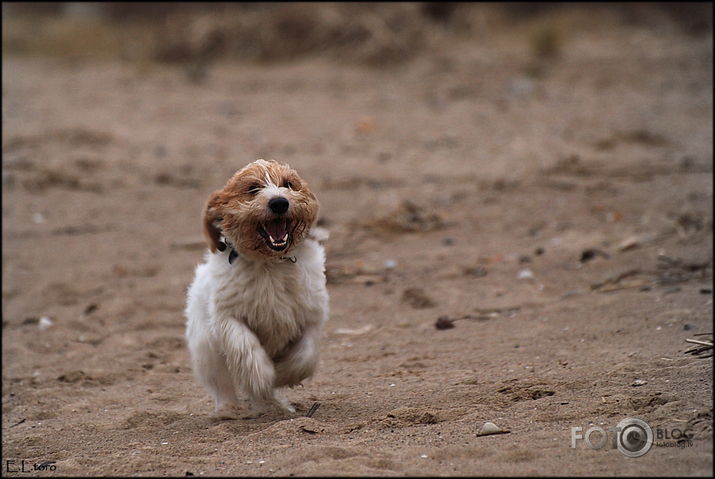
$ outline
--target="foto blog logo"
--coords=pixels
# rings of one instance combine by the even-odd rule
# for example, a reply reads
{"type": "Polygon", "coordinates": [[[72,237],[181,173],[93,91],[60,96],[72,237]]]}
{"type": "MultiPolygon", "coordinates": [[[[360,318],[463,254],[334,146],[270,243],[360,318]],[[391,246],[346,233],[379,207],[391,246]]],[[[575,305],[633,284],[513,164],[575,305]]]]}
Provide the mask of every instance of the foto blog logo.
{"type": "Polygon", "coordinates": [[[614,428],[610,428],[610,434],[603,428],[599,426],[593,426],[589,428],[584,432],[582,427],[571,427],[571,448],[575,448],[577,440],[582,440],[592,449],[601,449],[607,445],[610,437],[613,448],[617,448],[624,456],[631,458],[636,458],[645,455],[652,447],[654,440],[654,436],[652,428],[643,420],[636,418],[626,418],[621,421],[614,428]]]}

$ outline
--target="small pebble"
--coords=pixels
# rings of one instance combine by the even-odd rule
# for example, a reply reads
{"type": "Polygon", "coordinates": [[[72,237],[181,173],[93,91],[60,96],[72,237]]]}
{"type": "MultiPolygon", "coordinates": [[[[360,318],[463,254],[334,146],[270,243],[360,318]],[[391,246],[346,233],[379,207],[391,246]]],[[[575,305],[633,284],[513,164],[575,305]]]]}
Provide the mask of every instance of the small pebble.
{"type": "Polygon", "coordinates": [[[593,259],[597,256],[600,256],[606,259],[610,258],[609,254],[601,250],[593,248],[590,248],[585,250],[581,253],[580,260],[581,263],[584,263],[593,259]]]}
{"type": "Polygon", "coordinates": [[[645,380],[639,379],[635,379],[632,384],[633,388],[634,387],[642,386],[647,384],[647,381],[645,380]]]}
{"type": "Polygon", "coordinates": [[[594,250],[590,249],[583,251],[580,258],[580,262],[585,262],[590,260],[594,258],[595,256],[594,250]]]}
{"type": "Polygon", "coordinates": [[[435,323],[435,328],[439,330],[450,329],[455,327],[454,322],[454,320],[452,320],[445,316],[440,316],[435,323]]]}
{"type": "Polygon", "coordinates": [[[482,266],[470,266],[463,268],[463,270],[464,274],[473,276],[478,277],[482,277],[487,275],[488,273],[487,269],[482,266]]]}
{"type": "Polygon", "coordinates": [[[618,244],[617,249],[620,251],[627,251],[639,247],[641,244],[640,238],[636,236],[632,236],[625,239],[618,244]]]}
{"type": "Polygon", "coordinates": [[[491,422],[485,422],[481,429],[477,434],[477,436],[482,436],[510,432],[505,430],[504,430],[497,426],[491,422]]]}
{"type": "Polygon", "coordinates": [[[535,276],[534,275],[532,271],[528,269],[520,270],[517,276],[518,279],[531,279],[535,276]]]}
{"type": "Polygon", "coordinates": [[[397,264],[397,261],[392,259],[389,259],[385,261],[384,264],[385,269],[392,269],[396,268],[397,264]]]}
{"type": "Polygon", "coordinates": [[[45,330],[54,325],[53,321],[49,318],[50,317],[44,316],[39,319],[38,324],[38,328],[41,330],[45,330]]]}

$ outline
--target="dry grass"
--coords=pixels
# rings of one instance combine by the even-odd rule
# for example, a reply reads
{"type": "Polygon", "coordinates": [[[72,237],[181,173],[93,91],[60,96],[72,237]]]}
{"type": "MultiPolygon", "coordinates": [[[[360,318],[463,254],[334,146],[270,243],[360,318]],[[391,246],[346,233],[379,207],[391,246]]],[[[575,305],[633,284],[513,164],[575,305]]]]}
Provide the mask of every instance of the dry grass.
{"type": "Polygon", "coordinates": [[[557,57],[570,31],[594,27],[599,19],[636,25],[644,23],[678,25],[685,31],[692,33],[712,31],[710,4],[693,4],[685,8],[670,8],[669,4],[590,6],[586,8],[556,4],[369,3],[171,4],[110,4],[82,13],[29,6],[3,7],[3,52],[82,58],[114,58],[175,63],[227,59],[264,62],[280,61],[310,55],[323,55],[342,61],[379,66],[403,62],[436,45],[446,37],[463,36],[475,40],[499,30],[515,33],[522,26],[533,33],[524,48],[530,48],[536,60],[557,57]]]}
{"type": "Polygon", "coordinates": [[[4,15],[2,38],[4,54],[11,53],[89,59],[142,57],[148,54],[147,47],[152,41],[151,33],[137,25],[124,25],[101,21],[96,19],[71,19],[55,16],[32,18],[21,16],[8,19],[4,15]]]}

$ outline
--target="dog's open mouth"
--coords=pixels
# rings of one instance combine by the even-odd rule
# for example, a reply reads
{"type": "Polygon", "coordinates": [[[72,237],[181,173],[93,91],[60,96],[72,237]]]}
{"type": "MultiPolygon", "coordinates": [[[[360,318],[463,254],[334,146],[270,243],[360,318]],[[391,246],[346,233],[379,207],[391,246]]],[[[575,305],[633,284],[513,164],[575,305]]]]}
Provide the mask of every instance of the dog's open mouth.
{"type": "Polygon", "coordinates": [[[283,251],[288,247],[290,240],[290,220],[283,218],[271,220],[259,226],[258,231],[269,248],[276,251],[283,251]]]}

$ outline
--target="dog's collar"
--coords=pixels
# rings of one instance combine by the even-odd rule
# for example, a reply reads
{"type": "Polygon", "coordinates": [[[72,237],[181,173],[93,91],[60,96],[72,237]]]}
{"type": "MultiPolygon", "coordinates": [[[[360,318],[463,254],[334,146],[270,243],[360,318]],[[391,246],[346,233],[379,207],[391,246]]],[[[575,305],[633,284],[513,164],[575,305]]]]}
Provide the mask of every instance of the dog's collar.
{"type": "Polygon", "coordinates": [[[228,260],[229,264],[232,264],[239,255],[238,254],[234,248],[232,247],[228,241],[224,239],[218,242],[217,249],[222,252],[226,250],[227,247],[231,246],[231,249],[228,256],[228,260]]]}
{"type": "MultiPolygon", "coordinates": [[[[218,242],[217,249],[223,252],[229,247],[231,248],[228,257],[228,261],[230,265],[240,256],[237,252],[229,242],[225,238],[218,242]]],[[[289,262],[293,264],[297,262],[297,258],[294,256],[281,256],[280,260],[289,262]]]]}

